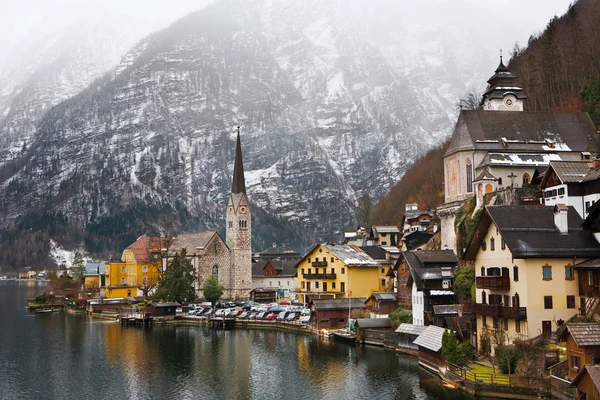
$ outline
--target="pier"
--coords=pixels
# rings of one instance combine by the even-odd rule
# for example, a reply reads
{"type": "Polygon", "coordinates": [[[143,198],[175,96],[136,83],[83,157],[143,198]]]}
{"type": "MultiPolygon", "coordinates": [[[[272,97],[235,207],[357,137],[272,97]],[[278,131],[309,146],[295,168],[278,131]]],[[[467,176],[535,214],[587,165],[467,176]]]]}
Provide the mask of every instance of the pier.
{"type": "Polygon", "coordinates": [[[120,310],[119,318],[122,325],[130,326],[148,326],[153,324],[153,318],[151,314],[146,309],[134,308],[124,308],[120,310]]]}

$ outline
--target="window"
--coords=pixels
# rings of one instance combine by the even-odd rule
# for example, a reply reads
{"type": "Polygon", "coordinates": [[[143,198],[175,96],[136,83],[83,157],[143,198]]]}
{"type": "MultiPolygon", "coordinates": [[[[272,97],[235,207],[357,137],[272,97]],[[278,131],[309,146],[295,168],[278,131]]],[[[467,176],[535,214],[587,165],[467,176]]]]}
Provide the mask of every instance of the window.
{"type": "Polygon", "coordinates": [[[483,265],[481,268],[481,276],[485,276],[485,268],[483,265]]]}
{"type": "Polygon", "coordinates": [[[216,279],[218,280],[218,266],[216,265],[215,264],[212,268],[212,276],[216,279]]]}
{"type": "Polygon", "coordinates": [[[518,266],[513,266],[513,277],[514,281],[518,281],[519,279],[519,271],[518,266]]]}
{"type": "Polygon", "coordinates": [[[553,305],[552,296],[544,296],[544,308],[547,309],[552,309],[553,307],[553,305]]]}
{"type": "Polygon", "coordinates": [[[331,268],[331,274],[335,274],[335,268],[331,268]]]}
{"type": "Polygon", "coordinates": [[[543,280],[552,280],[552,267],[549,265],[547,264],[542,267],[543,269],[543,280]]]}
{"type": "Polygon", "coordinates": [[[482,304],[487,304],[487,295],[485,291],[483,291],[482,294],[482,304]]]}
{"type": "Polygon", "coordinates": [[[122,285],[126,284],[126,278],[122,277],[121,279],[121,283],[122,285]]]}
{"type": "Polygon", "coordinates": [[[522,179],[522,184],[525,185],[529,184],[531,180],[530,175],[528,173],[524,173],[522,179]]]}
{"type": "Polygon", "coordinates": [[[473,187],[472,183],[473,177],[473,173],[472,164],[470,159],[466,159],[466,167],[467,187],[467,193],[472,193],[473,191],[473,187]]]}
{"type": "Polygon", "coordinates": [[[342,267],[341,269],[341,273],[344,274],[345,272],[345,268],[342,267]]]}
{"type": "Polygon", "coordinates": [[[143,285],[147,285],[148,281],[146,277],[145,276],[142,280],[143,285]]]}
{"type": "Polygon", "coordinates": [[[579,369],[580,367],[580,358],[579,356],[571,355],[571,368],[575,369],[579,369]]]}
{"type": "Polygon", "coordinates": [[[315,288],[317,288],[318,290],[319,286],[319,281],[316,281],[315,284],[315,288]]]}
{"type": "Polygon", "coordinates": [[[381,279],[381,286],[385,287],[386,286],[385,279],[381,279]]]}
{"type": "Polygon", "coordinates": [[[521,321],[519,320],[515,320],[515,331],[518,333],[520,333],[521,329],[521,321]]]}
{"type": "Polygon", "coordinates": [[[487,247],[486,243],[484,240],[481,245],[481,249],[484,251],[486,251],[487,247]]]}
{"type": "Polygon", "coordinates": [[[492,238],[490,240],[490,250],[493,251],[495,250],[495,240],[496,239],[492,238]]]}
{"type": "Polygon", "coordinates": [[[301,270],[302,275],[306,274],[305,273],[305,271],[303,267],[301,270]]]}
{"type": "Polygon", "coordinates": [[[588,284],[589,286],[593,286],[594,282],[593,276],[593,272],[592,270],[588,270],[588,284]]]}
{"type": "Polygon", "coordinates": [[[228,227],[231,228],[233,228],[233,221],[229,221],[228,223],[228,227]]]}
{"type": "Polygon", "coordinates": [[[448,279],[444,279],[442,282],[442,288],[445,289],[449,289],[450,287],[450,280],[448,279]]]}
{"type": "Polygon", "coordinates": [[[307,260],[308,263],[311,263],[311,259],[310,256],[307,260]]]}
{"type": "Polygon", "coordinates": [[[499,328],[498,319],[497,317],[493,317],[493,327],[494,329],[498,329],[499,328]]]}
{"type": "Polygon", "coordinates": [[[506,249],[506,244],[503,238],[501,238],[501,249],[504,250],[506,249]]]}
{"type": "Polygon", "coordinates": [[[278,286],[281,287],[281,281],[278,281],[278,286]]]}
{"type": "Polygon", "coordinates": [[[509,319],[505,318],[503,320],[503,326],[504,330],[508,330],[508,320],[509,319]]]}
{"type": "Polygon", "coordinates": [[[332,289],[336,289],[336,282],[332,282],[332,289]]]}
{"type": "Polygon", "coordinates": [[[315,262],[319,262],[319,258],[317,256],[315,259],[315,262]]]}
{"type": "Polygon", "coordinates": [[[381,270],[382,275],[383,274],[385,273],[385,269],[383,267],[381,270]]]}
{"type": "Polygon", "coordinates": [[[144,272],[144,273],[148,272],[148,267],[149,266],[146,265],[142,266],[142,272],[144,272]]]}
{"type": "Polygon", "coordinates": [[[121,267],[121,272],[124,273],[126,272],[126,267],[124,266],[121,267]]]}
{"type": "Polygon", "coordinates": [[[330,262],[334,263],[334,257],[331,257],[330,259],[331,261],[330,262]]]}
{"type": "Polygon", "coordinates": [[[132,292],[133,291],[129,290],[127,292],[127,297],[131,297],[132,296],[132,292]]]}
{"type": "Polygon", "coordinates": [[[306,282],[304,281],[302,281],[302,289],[305,289],[306,285],[306,282]]]}
{"type": "Polygon", "coordinates": [[[575,296],[573,295],[567,295],[567,308],[575,308],[575,296]]]}
{"type": "Polygon", "coordinates": [[[341,282],[340,285],[340,290],[341,292],[345,292],[345,282],[341,282]]]}
{"type": "Polygon", "coordinates": [[[309,275],[312,274],[312,269],[310,268],[308,268],[308,273],[309,275]]]}
{"type": "Polygon", "coordinates": [[[327,282],[323,282],[323,291],[325,292],[329,291],[327,289],[327,282]]]}
{"type": "Polygon", "coordinates": [[[560,197],[561,196],[565,194],[565,189],[564,187],[562,188],[557,189],[557,193],[560,197]]]}
{"type": "Polygon", "coordinates": [[[572,265],[568,265],[566,266],[565,267],[565,279],[568,280],[573,280],[574,278],[574,274],[573,267],[572,265]]]}
{"type": "Polygon", "coordinates": [[[482,324],[483,326],[487,326],[487,319],[485,315],[483,315],[482,318],[482,324]]]}

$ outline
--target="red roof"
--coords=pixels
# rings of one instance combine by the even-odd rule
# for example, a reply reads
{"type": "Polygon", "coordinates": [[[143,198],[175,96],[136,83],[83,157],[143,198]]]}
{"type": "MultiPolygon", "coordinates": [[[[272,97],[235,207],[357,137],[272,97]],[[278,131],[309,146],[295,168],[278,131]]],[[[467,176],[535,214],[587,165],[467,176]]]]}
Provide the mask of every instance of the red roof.
{"type": "Polygon", "coordinates": [[[162,242],[160,237],[154,236],[150,236],[144,235],[137,239],[138,240],[126,248],[133,251],[136,262],[151,262],[151,252],[160,252],[162,246],[162,242]]]}

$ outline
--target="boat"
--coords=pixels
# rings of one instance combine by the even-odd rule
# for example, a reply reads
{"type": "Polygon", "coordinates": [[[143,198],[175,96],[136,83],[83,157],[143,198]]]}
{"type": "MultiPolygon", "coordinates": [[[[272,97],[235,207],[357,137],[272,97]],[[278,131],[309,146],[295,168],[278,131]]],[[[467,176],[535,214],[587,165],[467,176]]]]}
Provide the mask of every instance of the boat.
{"type": "Polygon", "coordinates": [[[39,309],[34,312],[39,313],[50,313],[54,311],[51,309],[39,309]]]}

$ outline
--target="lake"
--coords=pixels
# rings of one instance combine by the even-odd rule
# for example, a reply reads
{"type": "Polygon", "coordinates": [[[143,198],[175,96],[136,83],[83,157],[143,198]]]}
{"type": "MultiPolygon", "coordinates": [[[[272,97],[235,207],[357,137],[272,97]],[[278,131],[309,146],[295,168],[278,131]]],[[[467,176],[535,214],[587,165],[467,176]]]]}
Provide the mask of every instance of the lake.
{"type": "Polygon", "coordinates": [[[438,378],[418,368],[416,358],[397,354],[393,351],[375,347],[350,345],[308,335],[257,329],[216,330],[200,326],[157,326],[149,328],[123,327],[119,324],[66,313],[38,314],[30,313],[24,308],[28,298],[34,297],[44,289],[45,283],[0,281],[0,399],[99,399],[115,397],[129,399],[361,399],[440,399],[455,400],[472,398],[461,392],[444,388],[438,378]]]}

